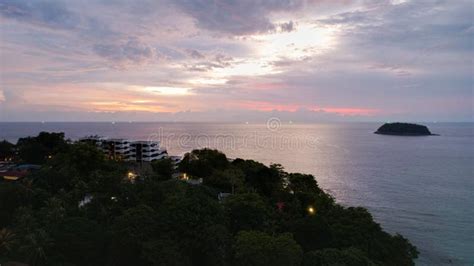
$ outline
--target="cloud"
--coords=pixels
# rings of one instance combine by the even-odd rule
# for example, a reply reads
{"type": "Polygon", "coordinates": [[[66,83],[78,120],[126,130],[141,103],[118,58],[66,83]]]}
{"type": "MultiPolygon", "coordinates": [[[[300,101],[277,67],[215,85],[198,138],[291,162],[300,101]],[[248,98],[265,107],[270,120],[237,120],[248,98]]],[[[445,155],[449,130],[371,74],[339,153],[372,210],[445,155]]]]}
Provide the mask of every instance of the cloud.
{"type": "MultiPolygon", "coordinates": [[[[277,25],[270,21],[268,16],[273,12],[288,12],[302,7],[305,1],[299,0],[278,0],[266,1],[244,0],[235,1],[219,0],[198,0],[194,1],[184,0],[173,1],[178,8],[195,19],[195,22],[198,27],[212,31],[228,34],[237,35],[242,35],[272,31],[276,29],[277,25]]],[[[289,25],[283,26],[288,29],[289,25]]]]}
{"type": "Polygon", "coordinates": [[[234,58],[228,55],[220,53],[219,53],[209,56],[205,56],[201,54],[200,53],[201,57],[197,57],[197,59],[202,59],[190,64],[184,64],[184,66],[187,70],[191,71],[200,72],[206,72],[215,69],[230,67],[233,63],[234,62],[234,58]]]}
{"type": "Polygon", "coordinates": [[[73,29],[78,27],[81,22],[81,17],[75,13],[67,9],[66,6],[61,3],[56,1],[12,0],[5,0],[0,3],[0,15],[6,18],[35,25],[55,29],[73,29]]]}
{"type": "Polygon", "coordinates": [[[279,25],[279,30],[282,32],[290,32],[295,30],[295,23],[292,22],[294,21],[288,21],[290,22],[282,23],[279,25]]]}
{"type": "Polygon", "coordinates": [[[101,111],[97,110],[87,112],[71,109],[65,109],[65,106],[34,106],[36,112],[31,112],[23,110],[7,110],[0,114],[1,121],[96,121],[114,121],[121,122],[138,121],[150,122],[148,121],[173,122],[233,122],[242,123],[246,122],[259,123],[266,123],[269,118],[276,117],[285,123],[288,121],[305,123],[335,121],[367,121],[367,116],[351,115],[342,115],[335,112],[329,112],[322,110],[315,110],[301,109],[294,111],[285,111],[273,110],[269,111],[216,109],[203,111],[190,111],[170,112],[162,111],[153,112],[136,109],[131,111],[127,110],[107,109],[101,111]]]}
{"type": "Polygon", "coordinates": [[[106,59],[111,63],[113,67],[120,68],[125,68],[130,65],[137,65],[153,62],[164,57],[153,47],[147,44],[142,42],[135,38],[131,38],[127,41],[119,44],[98,44],[93,47],[94,51],[100,56],[106,59]]]}
{"type": "MultiPolygon", "coordinates": [[[[376,5],[377,8],[363,9],[334,15],[324,19],[317,20],[317,26],[339,26],[344,43],[352,45],[356,50],[369,45],[387,48],[397,48],[406,53],[424,51],[433,48],[441,50],[447,48],[452,52],[452,48],[469,50],[473,48],[468,39],[474,37],[473,33],[469,29],[473,26],[472,15],[472,10],[469,10],[470,2],[461,0],[454,6],[451,1],[438,1],[430,5],[415,1],[392,4],[376,5]]],[[[359,49],[364,52],[370,49],[359,49]]]]}
{"type": "Polygon", "coordinates": [[[368,16],[368,12],[366,11],[362,11],[356,10],[358,11],[346,12],[338,14],[337,14],[327,18],[317,20],[319,24],[328,25],[333,25],[354,26],[359,26],[370,23],[374,23],[376,19],[375,20],[373,16],[368,16]]]}
{"type": "Polygon", "coordinates": [[[198,51],[194,49],[187,49],[186,51],[189,56],[194,59],[202,59],[206,57],[201,53],[198,51]]]}
{"type": "Polygon", "coordinates": [[[24,104],[25,102],[24,98],[23,100],[22,92],[13,90],[11,89],[2,89],[4,90],[0,90],[0,101],[2,101],[6,104],[13,105],[17,105],[24,104]]]}
{"type": "Polygon", "coordinates": [[[334,112],[361,113],[381,110],[369,119],[385,120],[397,113],[400,117],[440,120],[472,120],[472,68],[474,29],[472,18],[472,4],[470,0],[425,2],[405,1],[255,0],[140,0],[134,1],[0,0],[1,66],[0,99],[2,119],[48,120],[48,115],[64,120],[100,119],[151,120],[159,119],[218,120],[229,116],[249,120],[262,117],[275,110],[292,111],[288,115],[294,122],[299,114],[307,122],[322,109],[328,119],[341,119],[334,112]],[[142,89],[131,92],[126,89],[138,83],[142,87],[188,87],[192,93],[178,97],[146,94],[142,89]],[[110,95],[115,95],[106,111],[120,110],[113,115],[88,113],[89,103],[109,102],[110,95]],[[306,112],[297,112],[302,108],[311,108],[306,112]],[[143,110],[161,110],[156,113],[143,110]]]}

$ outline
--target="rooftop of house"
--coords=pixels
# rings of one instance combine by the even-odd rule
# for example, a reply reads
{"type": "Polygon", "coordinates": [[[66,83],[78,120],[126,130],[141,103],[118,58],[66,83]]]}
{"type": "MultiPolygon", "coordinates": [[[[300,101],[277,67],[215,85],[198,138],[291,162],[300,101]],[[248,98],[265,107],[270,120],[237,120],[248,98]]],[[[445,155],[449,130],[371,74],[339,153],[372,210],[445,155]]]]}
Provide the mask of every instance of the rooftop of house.
{"type": "Polygon", "coordinates": [[[1,172],[0,175],[1,177],[2,175],[3,179],[11,181],[15,181],[20,179],[26,176],[29,172],[27,171],[8,171],[4,172],[1,172]]]}
{"type": "Polygon", "coordinates": [[[159,144],[160,142],[161,141],[149,140],[137,140],[135,141],[131,141],[132,144],[159,144]]]}

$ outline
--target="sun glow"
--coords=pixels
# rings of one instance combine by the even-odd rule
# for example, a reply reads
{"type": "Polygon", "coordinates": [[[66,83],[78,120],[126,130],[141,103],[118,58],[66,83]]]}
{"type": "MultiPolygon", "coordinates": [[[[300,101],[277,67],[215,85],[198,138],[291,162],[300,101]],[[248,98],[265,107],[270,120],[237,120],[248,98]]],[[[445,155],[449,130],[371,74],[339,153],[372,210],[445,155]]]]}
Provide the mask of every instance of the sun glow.
{"type": "Polygon", "coordinates": [[[272,58],[305,59],[304,57],[317,55],[322,53],[328,49],[331,48],[334,43],[334,35],[335,29],[326,27],[327,28],[321,28],[311,24],[304,23],[300,23],[295,31],[263,35],[257,35],[255,38],[263,43],[259,47],[259,53],[265,57],[272,58]]]}
{"type": "Polygon", "coordinates": [[[158,112],[169,111],[168,109],[163,107],[159,105],[153,105],[153,101],[147,101],[140,100],[136,101],[129,101],[131,102],[125,101],[121,102],[117,101],[103,102],[88,102],[86,106],[92,106],[94,112],[106,112],[129,111],[147,111],[158,112]]]}
{"type": "Polygon", "coordinates": [[[145,87],[143,90],[147,92],[159,94],[164,95],[175,96],[186,95],[190,94],[190,88],[178,87],[145,87]]]}
{"type": "Polygon", "coordinates": [[[300,22],[292,32],[275,32],[241,37],[240,41],[247,43],[253,51],[252,57],[237,58],[233,64],[227,67],[212,70],[213,76],[222,79],[232,76],[258,76],[281,73],[283,70],[275,66],[281,61],[289,60],[300,61],[325,53],[335,45],[336,41],[335,34],[337,29],[328,27],[318,27],[312,23],[300,22]]]}
{"type": "Polygon", "coordinates": [[[221,85],[225,84],[228,80],[227,79],[219,78],[208,78],[204,77],[202,78],[198,78],[189,80],[188,82],[192,84],[199,85],[221,85]]]}
{"type": "Polygon", "coordinates": [[[218,69],[214,71],[215,75],[222,78],[229,76],[258,76],[271,74],[275,74],[280,72],[273,68],[273,67],[269,62],[264,59],[258,60],[244,60],[230,67],[226,68],[218,69]]]}

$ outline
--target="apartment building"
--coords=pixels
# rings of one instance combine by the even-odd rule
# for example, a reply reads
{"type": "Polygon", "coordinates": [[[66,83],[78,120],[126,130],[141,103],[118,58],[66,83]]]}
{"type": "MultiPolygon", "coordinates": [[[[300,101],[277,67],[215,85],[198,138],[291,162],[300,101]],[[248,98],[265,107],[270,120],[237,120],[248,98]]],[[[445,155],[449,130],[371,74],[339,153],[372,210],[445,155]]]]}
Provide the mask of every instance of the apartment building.
{"type": "Polygon", "coordinates": [[[79,141],[85,143],[89,143],[96,146],[103,151],[106,156],[111,159],[116,160],[144,162],[149,162],[168,157],[167,150],[161,147],[159,141],[132,141],[125,139],[118,138],[114,139],[111,139],[98,136],[91,136],[80,139],[79,141]]]}
{"type": "Polygon", "coordinates": [[[135,141],[130,143],[131,150],[131,154],[130,160],[140,162],[150,162],[156,160],[162,159],[168,157],[167,150],[160,147],[160,142],[156,141],[135,141]]]}

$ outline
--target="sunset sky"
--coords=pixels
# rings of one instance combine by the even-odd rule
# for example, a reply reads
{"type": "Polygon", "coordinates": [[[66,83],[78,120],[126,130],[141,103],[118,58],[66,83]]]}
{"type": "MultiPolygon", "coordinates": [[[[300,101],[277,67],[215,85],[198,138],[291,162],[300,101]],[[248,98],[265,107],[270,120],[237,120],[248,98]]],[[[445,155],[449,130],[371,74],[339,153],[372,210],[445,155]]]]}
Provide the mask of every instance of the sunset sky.
{"type": "Polygon", "coordinates": [[[0,0],[0,121],[262,121],[271,116],[299,122],[336,121],[473,121],[474,30],[473,2],[468,0],[430,1],[318,0],[123,0],[49,1],[0,0]]]}

